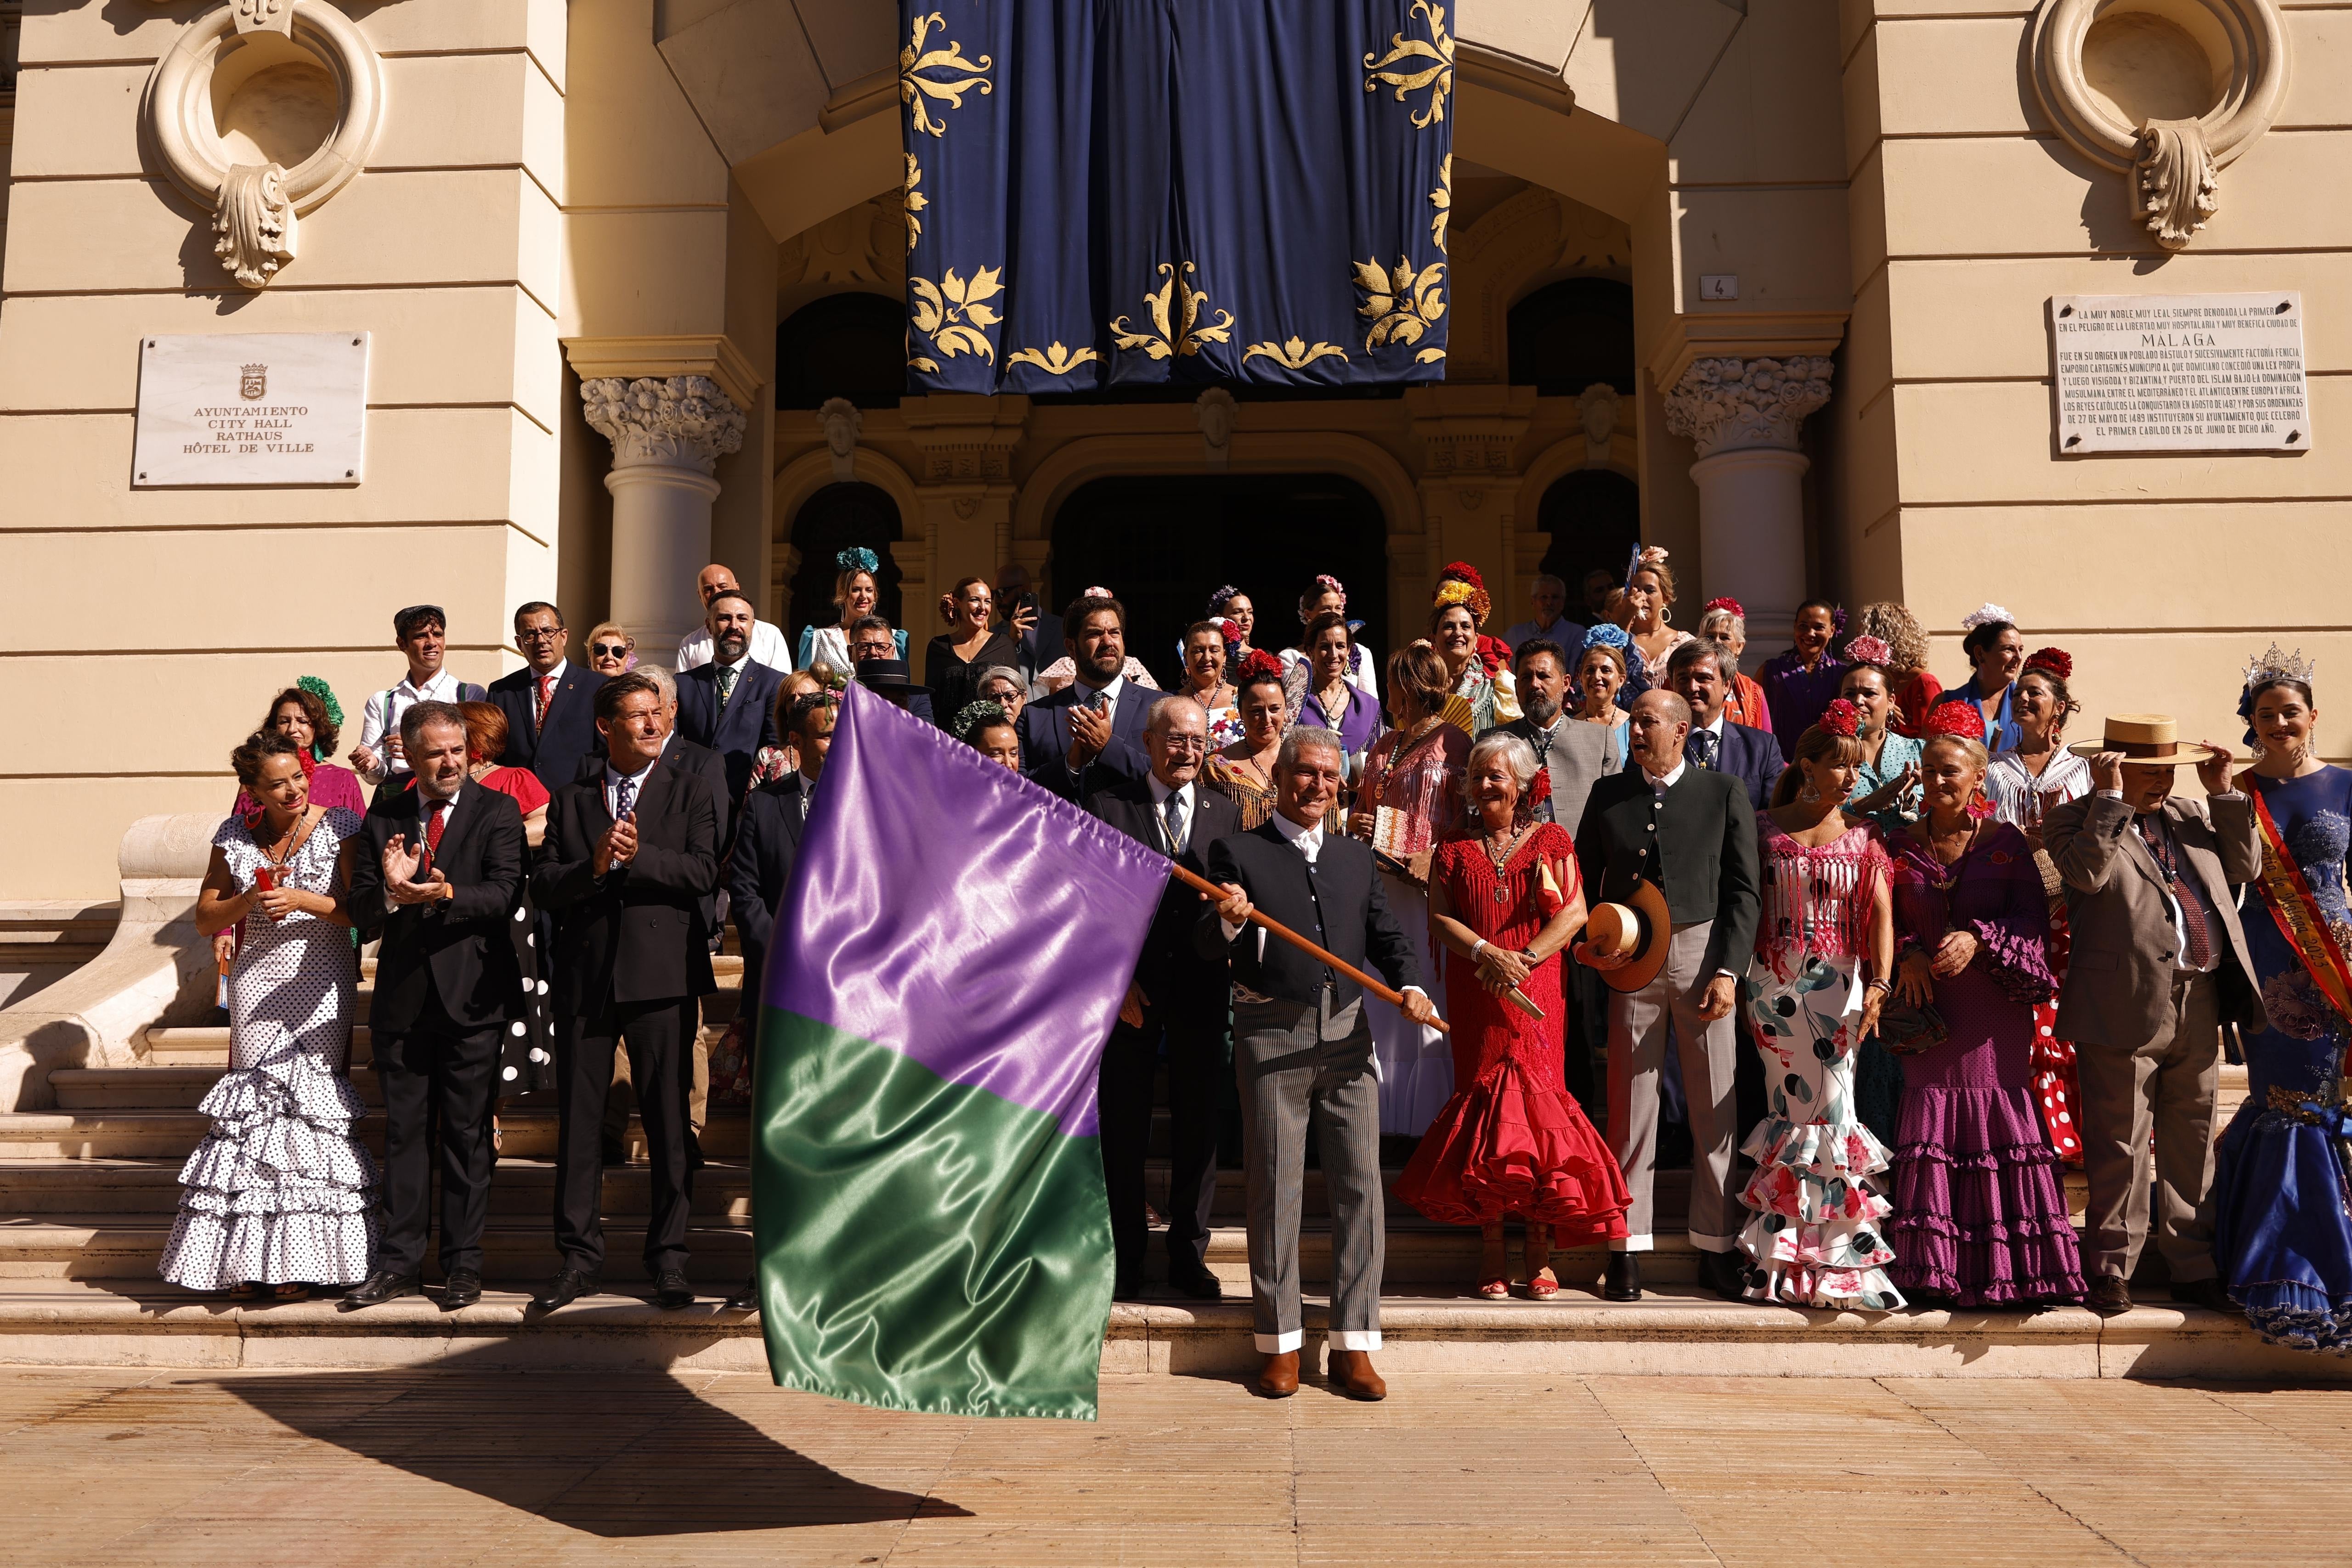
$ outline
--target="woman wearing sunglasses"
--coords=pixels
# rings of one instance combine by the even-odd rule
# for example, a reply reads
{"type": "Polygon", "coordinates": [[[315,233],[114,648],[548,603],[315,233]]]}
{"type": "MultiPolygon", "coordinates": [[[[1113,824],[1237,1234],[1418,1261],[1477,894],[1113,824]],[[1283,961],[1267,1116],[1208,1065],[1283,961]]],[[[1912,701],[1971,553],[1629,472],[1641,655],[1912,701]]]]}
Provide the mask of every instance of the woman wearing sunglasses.
{"type": "Polygon", "coordinates": [[[589,634],[587,645],[587,664],[598,674],[610,677],[633,669],[636,664],[634,638],[617,623],[607,622],[598,624],[589,634]]]}

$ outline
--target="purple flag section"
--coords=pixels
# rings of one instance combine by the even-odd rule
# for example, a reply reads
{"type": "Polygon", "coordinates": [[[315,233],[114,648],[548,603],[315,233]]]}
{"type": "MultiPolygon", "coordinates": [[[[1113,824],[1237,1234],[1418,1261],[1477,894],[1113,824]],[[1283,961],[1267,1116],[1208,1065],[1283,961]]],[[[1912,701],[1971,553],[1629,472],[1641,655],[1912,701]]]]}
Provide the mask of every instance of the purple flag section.
{"type": "Polygon", "coordinates": [[[1059,1118],[1065,1136],[1096,1134],[1097,1062],[1169,873],[1165,857],[854,683],[846,690],[794,871],[776,918],[778,961],[771,961],[764,1002],[898,1051],[947,1080],[1059,1118]]]}

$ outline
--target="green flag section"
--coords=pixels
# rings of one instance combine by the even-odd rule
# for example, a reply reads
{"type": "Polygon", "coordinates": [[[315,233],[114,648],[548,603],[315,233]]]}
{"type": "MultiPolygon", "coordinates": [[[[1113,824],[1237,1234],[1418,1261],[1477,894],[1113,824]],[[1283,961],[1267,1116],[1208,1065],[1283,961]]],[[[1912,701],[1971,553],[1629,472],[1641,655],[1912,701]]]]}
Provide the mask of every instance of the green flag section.
{"type": "Polygon", "coordinates": [[[772,1007],[765,1010],[760,1047],[754,1207],[767,1355],[777,1384],[890,1409],[992,1416],[1095,1417],[1100,1351],[1114,1281],[1099,1138],[1066,1134],[1057,1115],[1016,1104],[985,1089],[949,1082],[905,1053],[772,1007]]]}

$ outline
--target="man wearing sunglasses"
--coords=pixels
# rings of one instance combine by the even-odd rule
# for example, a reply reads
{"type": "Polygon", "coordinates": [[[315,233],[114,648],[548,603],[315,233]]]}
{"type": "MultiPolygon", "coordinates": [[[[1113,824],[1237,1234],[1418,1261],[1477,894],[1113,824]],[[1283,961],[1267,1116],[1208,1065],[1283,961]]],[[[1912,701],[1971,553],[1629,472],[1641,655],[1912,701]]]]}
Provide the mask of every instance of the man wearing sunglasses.
{"type": "Polygon", "coordinates": [[[407,661],[408,674],[398,685],[373,693],[366,700],[359,740],[348,756],[354,771],[379,791],[405,789],[411,775],[401,744],[401,720],[408,707],[418,702],[455,703],[487,700],[484,687],[457,680],[445,669],[446,614],[439,605],[420,604],[403,609],[394,615],[395,644],[407,661]]]}
{"type": "Polygon", "coordinates": [[[572,782],[584,758],[603,755],[604,744],[593,720],[595,694],[607,678],[567,661],[565,626],[560,612],[551,602],[533,601],[518,608],[514,619],[516,643],[526,666],[490,684],[488,700],[500,707],[508,718],[508,737],[502,763],[530,768],[551,793],[572,782]]]}

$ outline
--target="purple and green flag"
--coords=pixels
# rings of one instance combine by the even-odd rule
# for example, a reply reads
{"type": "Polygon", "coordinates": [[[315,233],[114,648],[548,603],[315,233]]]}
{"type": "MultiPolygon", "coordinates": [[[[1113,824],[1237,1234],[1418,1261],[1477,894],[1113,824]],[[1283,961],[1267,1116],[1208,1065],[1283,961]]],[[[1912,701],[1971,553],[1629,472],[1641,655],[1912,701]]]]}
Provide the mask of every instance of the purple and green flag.
{"type": "Polygon", "coordinates": [[[760,1020],[753,1141],[755,1232],[766,1351],[777,1384],[887,1408],[982,1416],[1092,1418],[1115,1269],[1097,1132],[1097,1066],[1169,871],[1156,852],[854,684],[847,689],[791,881],[778,912],[760,1020]]]}

